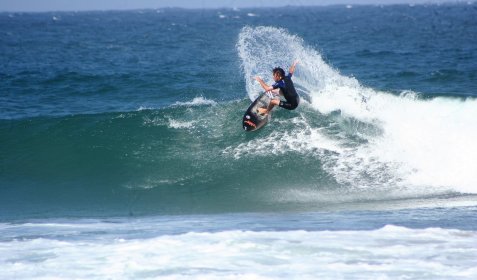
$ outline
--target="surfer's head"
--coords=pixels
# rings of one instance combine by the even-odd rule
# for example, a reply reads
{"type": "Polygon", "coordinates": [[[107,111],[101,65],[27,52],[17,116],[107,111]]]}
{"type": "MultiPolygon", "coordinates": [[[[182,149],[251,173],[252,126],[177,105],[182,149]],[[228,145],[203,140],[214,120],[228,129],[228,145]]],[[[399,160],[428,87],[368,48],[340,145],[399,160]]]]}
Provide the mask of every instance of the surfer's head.
{"type": "Polygon", "coordinates": [[[275,81],[279,81],[283,79],[285,76],[285,72],[282,68],[278,67],[277,67],[272,70],[274,79],[275,81]]]}

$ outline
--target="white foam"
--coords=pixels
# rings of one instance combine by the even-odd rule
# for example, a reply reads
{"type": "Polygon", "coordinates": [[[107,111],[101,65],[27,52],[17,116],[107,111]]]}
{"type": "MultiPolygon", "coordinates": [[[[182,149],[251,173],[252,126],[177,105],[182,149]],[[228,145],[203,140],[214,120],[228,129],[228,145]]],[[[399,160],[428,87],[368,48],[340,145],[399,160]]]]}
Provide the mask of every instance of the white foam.
{"type": "Polygon", "coordinates": [[[477,144],[477,100],[472,98],[462,99],[441,97],[424,100],[418,98],[418,94],[411,92],[405,92],[400,96],[363,87],[355,78],[344,76],[324,62],[319,52],[305,45],[302,39],[297,36],[289,34],[286,30],[272,27],[244,27],[239,36],[237,49],[242,62],[247,91],[250,98],[254,99],[262,89],[252,78],[257,75],[271,82],[271,68],[278,66],[287,68],[294,59],[300,61],[293,79],[301,95],[308,95],[311,107],[319,113],[326,116],[338,111],[342,120],[358,121],[368,125],[375,133],[350,132],[363,139],[362,143],[351,145],[351,140],[342,135],[328,136],[326,128],[307,126],[305,130],[295,129],[289,132],[293,137],[281,132],[272,132],[263,143],[248,142],[232,149],[236,157],[249,153],[261,153],[262,148],[273,151],[298,149],[306,155],[316,148],[334,151],[333,155],[316,153],[324,164],[324,168],[340,182],[362,188],[381,186],[398,186],[420,192],[456,191],[463,193],[477,193],[477,144]],[[272,45],[263,38],[278,38],[272,45]],[[320,137],[311,137],[312,132],[320,137]],[[308,131],[301,136],[300,131],[308,131]]]}
{"type": "Polygon", "coordinates": [[[157,236],[144,239],[128,239],[113,236],[62,241],[49,238],[18,240],[0,243],[0,276],[5,279],[140,279],[144,278],[179,279],[289,279],[299,275],[301,279],[321,279],[352,278],[359,274],[362,279],[415,278],[423,279],[450,278],[473,279],[477,278],[477,261],[476,254],[477,232],[438,228],[412,229],[389,225],[380,229],[367,231],[268,231],[260,232],[248,231],[190,232],[182,234],[157,236]]]}
{"type": "Polygon", "coordinates": [[[338,153],[344,150],[332,140],[329,139],[326,135],[321,132],[322,128],[312,128],[308,123],[304,115],[299,116],[285,121],[294,123],[294,129],[290,131],[285,130],[281,131],[275,131],[271,133],[263,138],[256,139],[242,143],[237,146],[230,146],[224,149],[224,153],[233,155],[237,159],[247,155],[258,156],[266,156],[272,154],[283,154],[292,151],[300,153],[311,153],[309,152],[320,154],[325,151],[338,152],[338,153]]]}
{"type": "Polygon", "coordinates": [[[430,100],[417,100],[406,98],[393,98],[394,102],[383,103],[383,107],[378,110],[376,116],[383,124],[384,132],[383,136],[375,141],[373,155],[378,156],[385,162],[396,162],[401,163],[400,171],[404,174],[403,178],[407,184],[450,188],[461,192],[477,193],[477,177],[475,173],[477,166],[477,148],[475,144],[477,140],[477,100],[468,100],[464,101],[446,98],[437,98],[430,100]]]}
{"type": "Polygon", "coordinates": [[[147,106],[140,106],[137,110],[138,111],[142,111],[155,109],[153,107],[147,106]]]}
{"type": "Polygon", "coordinates": [[[182,102],[177,102],[173,105],[178,106],[196,106],[211,105],[215,105],[217,104],[215,101],[207,99],[201,96],[199,97],[195,97],[192,101],[182,102]]]}
{"type": "Polygon", "coordinates": [[[124,187],[130,189],[152,189],[165,186],[179,186],[183,185],[185,180],[187,180],[187,177],[169,178],[159,178],[147,177],[138,182],[125,184],[124,187]]]}
{"type": "Polygon", "coordinates": [[[169,119],[169,128],[181,129],[185,128],[189,128],[193,127],[195,122],[193,121],[182,121],[171,119],[169,119]]]}

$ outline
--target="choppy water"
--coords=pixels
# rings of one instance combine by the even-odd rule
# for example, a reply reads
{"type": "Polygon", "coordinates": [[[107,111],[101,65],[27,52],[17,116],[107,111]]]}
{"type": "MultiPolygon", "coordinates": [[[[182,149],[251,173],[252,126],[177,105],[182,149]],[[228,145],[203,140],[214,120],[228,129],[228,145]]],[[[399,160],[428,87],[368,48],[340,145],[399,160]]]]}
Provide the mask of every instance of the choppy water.
{"type": "Polygon", "coordinates": [[[477,181],[474,170],[477,166],[477,99],[477,6],[473,3],[452,5],[344,6],[230,10],[189,10],[173,9],[115,12],[0,14],[0,222],[0,277],[36,278],[57,276],[61,278],[291,278],[475,278],[477,181]],[[253,79],[256,74],[271,82],[270,69],[276,66],[287,68],[295,58],[300,61],[293,79],[303,101],[296,111],[276,110],[270,123],[257,133],[244,133],[240,125],[243,113],[261,88],[253,79]]]}

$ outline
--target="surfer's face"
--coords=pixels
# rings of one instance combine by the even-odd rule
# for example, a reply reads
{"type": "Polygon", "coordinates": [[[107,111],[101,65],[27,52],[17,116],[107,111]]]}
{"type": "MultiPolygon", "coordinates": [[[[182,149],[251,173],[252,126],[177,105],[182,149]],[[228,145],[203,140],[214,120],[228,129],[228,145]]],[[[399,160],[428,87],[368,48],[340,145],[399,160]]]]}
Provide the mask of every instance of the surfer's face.
{"type": "Polygon", "coordinates": [[[276,82],[280,81],[281,79],[281,77],[279,73],[278,72],[274,72],[276,73],[273,73],[273,77],[276,82]]]}

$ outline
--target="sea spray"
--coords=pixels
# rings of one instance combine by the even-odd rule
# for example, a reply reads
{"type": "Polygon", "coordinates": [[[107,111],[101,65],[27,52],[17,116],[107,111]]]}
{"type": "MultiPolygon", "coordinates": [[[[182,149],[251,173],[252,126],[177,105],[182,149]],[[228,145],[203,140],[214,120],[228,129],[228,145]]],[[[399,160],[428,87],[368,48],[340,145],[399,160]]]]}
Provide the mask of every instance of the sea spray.
{"type": "Polygon", "coordinates": [[[244,27],[239,36],[237,48],[242,64],[248,95],[252,100],[261,89],[251,77],[258,75],[269,78],[271,68],[278,66],[286,67],[294,60],[299,60],[294,80],[301,93],[309,98],[311,104],[302,106],[313,108],[321,117],[329,119],[328,126],[339,125],[342,131],[339,135],[331,135],[330,129],[308,125],[297,125],[288,132],[277,132],[270,134],[270,141],[282,144],[272,145],[266,141],[257,141],[251,150],[273,152],[299,149],[306,155],[315,150],[325,138],[333,151],[339,151],[329,156],[318,153],[317,157],[324,161],[324,168],[329,172],[341,183],[360,188],[384,186],[401,188],[421,192],[422,188],[469,193],[477,193],[477,177],[473,175],[477,162],[477,150],[472,143],[477,142],[477,134],[473,128],[477,117],[477,101],[471,98],[461,99],[448,97],[426,98],[420,97],[418,93],[410,92],[399,96],[390,92],[379,91],[361,85],[355,78],[342,75],[326,63],[318,51],[306,45],[303,39],[280,28],[259,26],[261,27],[244,27]],[[341,126],[349,120],[360,126],[366,125],[370,131],[348,131],[349,127],[341,126]],[[286,136],[289,132],[298,137],[287,140],[286,136]],[[336,112],[340,117],[333,120],[329,117],[336,112]],[[313,140],[309,137],[310,133],[320,135],[313,140]],[[276,38],[271,43],[266,38],[276,38]],[[356,137],[362,141],[355,141],[356,137]]]}

